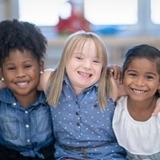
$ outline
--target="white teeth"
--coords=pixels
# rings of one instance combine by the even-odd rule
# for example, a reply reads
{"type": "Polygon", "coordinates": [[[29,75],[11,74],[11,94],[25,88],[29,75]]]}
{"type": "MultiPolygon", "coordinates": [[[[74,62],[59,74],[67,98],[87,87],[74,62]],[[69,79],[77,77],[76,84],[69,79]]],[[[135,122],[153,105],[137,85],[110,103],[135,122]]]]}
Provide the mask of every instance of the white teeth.
{"type": "Polygon", "coordinates": [[[91,74],[82,72],[79,72],[80,75],[87,78],[91,76],[91,74]]]}
{"type": "Polygon", "coordinates": [[[15,83],[20,87],[26,87],[28,83],[29,82],[18,82],[20,83],[15,83]]]}
{"type": "Polygon", "coordinates": [[[140,90],[132,89],[135,93],[140,94],[142,94],[146,92],[141,90],[140,90]]]}

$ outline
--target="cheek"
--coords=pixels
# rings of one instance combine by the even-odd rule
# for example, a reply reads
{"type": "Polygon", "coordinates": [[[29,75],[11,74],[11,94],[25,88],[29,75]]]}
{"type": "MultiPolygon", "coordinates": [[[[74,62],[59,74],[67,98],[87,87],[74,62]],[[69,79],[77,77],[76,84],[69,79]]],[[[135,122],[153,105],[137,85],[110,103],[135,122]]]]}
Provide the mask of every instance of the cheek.
{"type": "Polygon", "coordinates": [[[8,73],[4,73],[2,77],[4,78],[5,82],[8,81],[9,81],[15,77],[14,74],[8,73]]]}
{"type": "Polygon", "coordinates": [[[155,88],[156,92],[158,90],[160,90],[160,83],[156,84],[158,85],[152,84],[152,88],[155,88]]]}
{"type": "Polygon", "coordinates": [[[125,77],[124,76],[123,81],[124,86],[126,86],[131,83],[131,80],[129,78],[125,77]]]}
{"type": "Polygon", "coordinates": [[[102,70],[102,67],[100,67],[96,69],[96,74],[97,72],[96,76],[97,74],[97,78],[100,78],[102,70]]]}
{"type": "Polygon", "coordinates": [[[66,65],[66,73],[68,76],[69,77],[73,74],[73,70],[72,66],[68,65],[67,67],[66,65]]]}
{"type": "Polygon", "coordinates": [[[76,66],[72,61],[71,61],[67,63],[66,66],[66,72],[73,70],[76,66]]]}

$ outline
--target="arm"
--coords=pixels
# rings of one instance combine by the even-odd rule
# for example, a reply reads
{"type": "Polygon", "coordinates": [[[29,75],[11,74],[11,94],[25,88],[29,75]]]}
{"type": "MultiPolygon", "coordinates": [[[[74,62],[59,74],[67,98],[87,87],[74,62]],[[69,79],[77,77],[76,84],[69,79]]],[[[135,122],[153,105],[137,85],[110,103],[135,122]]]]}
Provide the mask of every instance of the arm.
{"type": "Polygon", "coordinates": [[[54,70],[55,69],[47,69],[41,74],[39,83],[38,88],[38,90],[43,90],[45,93],[47,91],[48,83],[49,78],[51,74],[54,70]]]}

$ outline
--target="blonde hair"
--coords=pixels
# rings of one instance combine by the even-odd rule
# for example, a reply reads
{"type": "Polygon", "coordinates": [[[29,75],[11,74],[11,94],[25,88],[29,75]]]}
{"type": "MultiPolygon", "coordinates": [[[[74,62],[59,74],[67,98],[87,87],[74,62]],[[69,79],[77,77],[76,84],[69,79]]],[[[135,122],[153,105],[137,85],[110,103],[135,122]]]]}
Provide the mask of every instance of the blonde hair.
{"type": "Polygon", "coordinates": [[[49,81],[49,90],[47,96],[47,100],[51,105],[56,106],[59,100],[62,90],[64,76],[66,73],[66,65],[69,61],[69,60],[73,53],[76,47],[80,47],[82,49],[84,45],[87,40],[91,40],[94,41],[95,44],[97,49],[97,56],[102,58],[103,62],[101,74],[100,78],[98,82],[99,87],[98,90],[98,100],[101,107],[101,108],[105,108],[106,104],[106,98],[108,94],[108,89],[107,70],[107,53],[106,48],[104,43],[99,36],[92,32],[78,31],[69,36],[65,44],[59,64],[56,70],[51,75],[49,81]]]}

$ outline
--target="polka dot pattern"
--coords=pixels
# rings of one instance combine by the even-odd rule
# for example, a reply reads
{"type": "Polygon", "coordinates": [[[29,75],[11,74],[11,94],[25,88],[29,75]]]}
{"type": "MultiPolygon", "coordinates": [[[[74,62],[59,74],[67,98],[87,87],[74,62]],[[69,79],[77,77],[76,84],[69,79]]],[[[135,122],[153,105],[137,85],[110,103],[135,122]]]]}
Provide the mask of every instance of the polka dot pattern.
{"type": "Polygon", "coordinates": [[[73,93],[73,89],[72,88],[66,80],[63,86],[63,91],[60,99],[60,103],[55,107],[57,108],[52,107],[51,109],[54,131],[55,135],[59,142],[56,145],[56,152],[55,157],[57,158],[70,157],[79,159],[84,158],[87,154],[87,159],[106,160],[116,159],[116,157],[122,157],[119,155],[124,153],[124,150],[118,145],[113,132],[112,127],[112,120],[113,114],[115,107],[114,103],[109,97],[107,100],[107,105],[106,109],[102,111],[98,104],[97,95],[97,86],[95,85],[86,90],[82,93],[77,96],[73,93]],[[83,150],[80,150],[80,147],[84,147],[83,150]]]}

